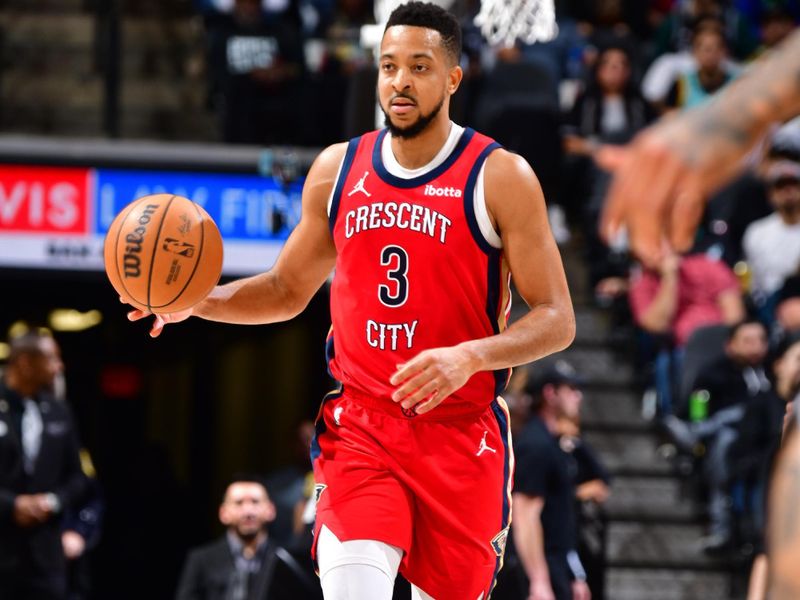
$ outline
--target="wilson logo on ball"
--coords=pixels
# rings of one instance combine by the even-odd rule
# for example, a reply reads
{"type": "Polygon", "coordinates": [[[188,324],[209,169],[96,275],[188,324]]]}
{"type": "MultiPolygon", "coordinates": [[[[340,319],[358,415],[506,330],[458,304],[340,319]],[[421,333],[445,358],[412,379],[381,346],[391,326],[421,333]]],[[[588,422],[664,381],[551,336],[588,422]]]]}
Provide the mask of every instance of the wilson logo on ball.
{"type": "Polygon", "coordinates": [[[147,204],[138,219],[139,226],[125,236],[126,243],[123,264],[124,274],[126,278],[134,277],[138,278],[141,274],[140,266],[141,262],[140,256],[145,235],[153,214],[159,209],[160,205],[156,204],[147,204]]]}

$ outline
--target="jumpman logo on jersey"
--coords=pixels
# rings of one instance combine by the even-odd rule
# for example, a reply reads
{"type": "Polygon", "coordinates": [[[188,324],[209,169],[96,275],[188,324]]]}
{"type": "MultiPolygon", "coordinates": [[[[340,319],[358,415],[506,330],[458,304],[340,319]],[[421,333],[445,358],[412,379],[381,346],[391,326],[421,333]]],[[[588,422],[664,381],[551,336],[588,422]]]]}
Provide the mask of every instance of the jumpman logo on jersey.
{"type": "Polygon", "coordinates": [[[486,436],[488,435],[488,431],[485,431],[482,439],[480,443],[479,449],[476,454],[476,456],[480,456],[484,451],[489,451],[496,454],[496,449],[492,448],[486,444],[486,436]]]}
{"type": "Polygon", "coordinates": [[[365,181],[370,171],[365,171],[363,176],[361,177],[348,194],[348,197],[353,195],[358,192],[364,193],[367,197],[371,197],[371,193],[366,190],[364,186],[365,181]]]}

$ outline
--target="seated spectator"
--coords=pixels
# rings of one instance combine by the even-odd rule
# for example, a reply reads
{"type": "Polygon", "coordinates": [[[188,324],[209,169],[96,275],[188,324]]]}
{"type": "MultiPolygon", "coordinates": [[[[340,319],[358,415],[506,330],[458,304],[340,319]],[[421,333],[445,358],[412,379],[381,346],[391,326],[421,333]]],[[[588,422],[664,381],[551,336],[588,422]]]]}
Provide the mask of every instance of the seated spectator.
{"type": "Polygon", "coordinates": [[[682,257],[675,254],[666,253],[656,269],[639,268],[634,270],[631,279],[629,298],[634,321],[645,331],[663,340],[663,348],[656,359],[656,386],[662,412],[668,414],[672,411],[673,389],[682,359],[682,349],[694,330],[704,325],[737,323],[745,317],[745,310],[737,277],[727,265],[704,254],[694,254],[682,257]]]}
{"type": "Polygon", "coordinates": [[[750,224],[745,231],[743,242],[744,255],[751,273],[750,292],[757,307],[766,309],[763,315],[771,321],[775,302],[775,295],[781,288],[786,278],[796,272],[800,266],[800,161],[785,160],[771,161],[767,167],[765,178],[767,184],[769,201],[775,212],[750,224]]]}
{"type": "Polygon", "coordinates": [[[691,389],[703,393],[707,414],[702,420],[696,415],[697,421],[688,423],[671,415],[664,417],[664,424],[679,446],[686,450],[691,450],[701,441],[706,447],[704,458],[705,477],[709,490],[709,505],[710,527],[709,535],[703,541],[703,548],[709,552],[720,551],[730,543],[732,535],[730,505],[728,489],[731,474],[728,453],[738,437],[738,428],[750,402],[769,391],[770,383],[766,376],[763,364],[768,349],[766,328],[759,322],[754,320],[745,320],[731,327],[722,357],[705,368],[699,373],[691,389]]]}
{"type": "Polygon", "coordinates": [[[775,323],[778,334],[792,334],[800,332],[800,275],[795,274],[787,279],[776,297],[775,323]]]}
{"type": "MultiPolygon", "coordinates": [[[[659,55],[647,69],[642,82],[642,94],[647,101],[663,110],[670,91],[677,80],[683,75],[696,71],[698,66],[689,43],[674,52],[659,55]]],[[[692,31],[696,34],[709,28],[722,34],[724,31],[722,23],[715,17],[701,17],[694,23],[692,31]]],[[[726,57],[722,63],[725,72],[730,76],[735,76],[739,73],[740,69],[737,63],[726,57]]],[[[691,41],[691,35],[686,39],[691,41]]]]}
{"type": "Polygon", "coordinates": [[[589,263],[591,284],[595,285],[601,278],[608,275],[609,265],[608,249],[598,236],[598,221],[611,175],[597,166],[593,157],[603,144],[625,144],[656,116],[639,93],[633,80],[630,56],[622,46],[610,46],[601,50],[585,90],[579,94],[571,111],[566,117],[562,130],[564,147],[566,155],[564,165],[565,172],[562,201],[572,221],[580,220],[587,243],[585,254],[589,263]]]}
{"type": "Polygon", "coordinates": [[[680,75],[671,88],[665,100],[664,109],[686,109],[695,107],[704,103],[715,93],[731,81],[733,77],[725,68],[723,62],[727,53],[726,41],[721,31],[715,28],[707,27],[698,30],[693,37],[692,52],[696,67],[680,75]]]}
{"type": "Polygon", "coordinates": [[[298,111],[304,62],[300,26],[290,11],[274,14],[268,19],[262,11],[259,0],[235,0],[232,13],[228,15],[221,15],[209,20],[208,48],[210,71],[211,101],[220,118],[223,139],[227,142],[265,145],[278,143],[287,144],[295,142],[299,134],[299,116],[298,111]]]}
{"type": "MultiPolygon", "coordinates": [[[[585,572],[576,553],[575,470],[570,467],[571,459],[558,443],[559,418],[577,419],[582,398],[580,387],[581,381],[572,367],[564,361],[558,361],[526,383],[525,391],[532,399],[533,415],[515,441],[516,466],[515,483],[512,498],[514,516],[512,535],[516,560],[520,567],[518,573],[525,582],[515,597],[548,598],[563,600],[588,597],[588,587],[585,580],[585,572]]],[[[510,568],[505,577],[514,579],[514,574],[510,568]]]]}
{"type": "Polygon", "coordinates": [[[685,50],[692,45],[693,29],[699,20],[713,18],[719,22],[724,36],[730,43],[733,55],[739,59],[743,59],[751,55],[757,46],[758,40],[752,26],[740,13],[733,3],[720,0],[685,0],[673,4],[673,10],[664,20],[656,33],[656,55],[685,50]]]}
{"type": "Polygon", "coordinates": [[[265,486],[258,478],[243,475],[235,477],[226,490],[219,511],[219,519],[226,528],[226,534],[218,540],[192,551],[186,560],[175,600],[292,600],[321,598],[319,583],[308,574],[302,563],[284,548],[271,541],[265,527],[275,519],[276,511],[265,486]]]}

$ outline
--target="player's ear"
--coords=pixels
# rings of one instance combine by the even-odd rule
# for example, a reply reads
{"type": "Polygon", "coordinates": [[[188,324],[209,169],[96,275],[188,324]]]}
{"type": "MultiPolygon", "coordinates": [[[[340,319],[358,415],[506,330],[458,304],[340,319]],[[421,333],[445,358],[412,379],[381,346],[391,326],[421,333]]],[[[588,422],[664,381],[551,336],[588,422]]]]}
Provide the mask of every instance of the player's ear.
{"type": "Polygon", "coordinates": [[[463,78],[463,72],[460,66],[457,64],[450,68],[448,75],[447,90],[450,95],[453,95],[457,90],[463,78]]]}

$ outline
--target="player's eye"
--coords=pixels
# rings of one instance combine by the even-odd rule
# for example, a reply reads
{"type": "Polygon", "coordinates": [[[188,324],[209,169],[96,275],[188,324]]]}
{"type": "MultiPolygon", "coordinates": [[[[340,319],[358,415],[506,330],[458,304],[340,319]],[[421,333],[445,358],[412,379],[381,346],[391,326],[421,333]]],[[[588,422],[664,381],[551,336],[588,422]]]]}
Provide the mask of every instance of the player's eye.
{"type": "Polygon", "coordinates": [[[394,65],[390,63],[385,63],[381,64],[381,69],[384,71],[390,71],[394,69],[394,65]]]}

